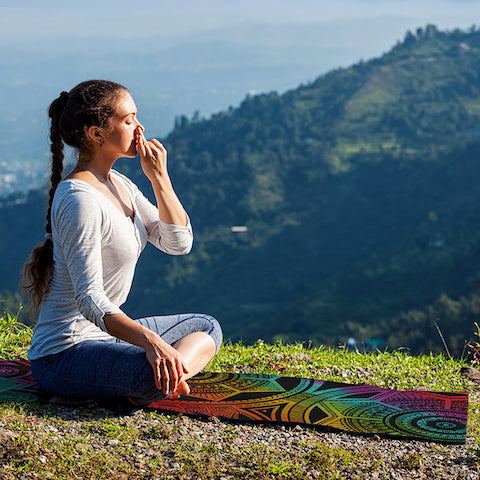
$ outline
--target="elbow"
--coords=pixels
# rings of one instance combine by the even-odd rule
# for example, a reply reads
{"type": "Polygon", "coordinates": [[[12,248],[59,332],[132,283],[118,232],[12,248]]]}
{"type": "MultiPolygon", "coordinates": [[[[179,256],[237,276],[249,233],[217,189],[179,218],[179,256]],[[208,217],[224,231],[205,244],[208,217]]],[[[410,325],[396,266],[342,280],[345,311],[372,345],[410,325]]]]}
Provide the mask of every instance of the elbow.
{"type": "Polygon", "coordinates": [[[170,255],[177,255],[177,256],[190,254],[189,253],[191,252],[193,245],[193,241],[188,244],[183,246],[178,246],[169,250],[170,255]]]}
{"type": "Polygon", "coordinates": [[[190,226],[185,227],[181,227],[173,225],[170,225],[168,230],[159,236],[158,242],[155,243],[159,249],[168,254],[173,255],[187,255],[191,251],[194,239],[192,231],[190,226]]]}
{"type": "Polygon", "coordinates": [[[103,309],[96,303],[90,295],[83,295],[78,297],[76,302],[80,312],[85,318],[94,324],[101,329],[106,331],[106,328],[104,324],[103,317],[105,313],[103,309]]]}
{"type": "Polygon", "coordinates": [[[190,253],[192,249],[193,245],[194,244],[190,244],[187,248],[183,250],[182,255],[186,255],[190,253]]]}

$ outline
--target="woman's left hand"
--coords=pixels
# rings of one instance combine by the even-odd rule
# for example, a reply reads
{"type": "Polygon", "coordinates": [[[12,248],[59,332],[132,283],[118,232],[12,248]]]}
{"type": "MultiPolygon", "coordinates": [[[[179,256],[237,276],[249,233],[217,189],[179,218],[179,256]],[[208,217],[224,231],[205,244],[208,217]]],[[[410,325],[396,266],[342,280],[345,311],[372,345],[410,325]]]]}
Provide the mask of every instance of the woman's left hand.
{"type": "Polygon", "coordinates": [[[147,141],[143,135],[142,131],[139,126],[136,133],[136,142],[141,161],[142,168],[145,174],[151,181],[154,179],[170,183],[167,168],[167,152],[165,148],[158,140],[154,139],[147,141]]]}

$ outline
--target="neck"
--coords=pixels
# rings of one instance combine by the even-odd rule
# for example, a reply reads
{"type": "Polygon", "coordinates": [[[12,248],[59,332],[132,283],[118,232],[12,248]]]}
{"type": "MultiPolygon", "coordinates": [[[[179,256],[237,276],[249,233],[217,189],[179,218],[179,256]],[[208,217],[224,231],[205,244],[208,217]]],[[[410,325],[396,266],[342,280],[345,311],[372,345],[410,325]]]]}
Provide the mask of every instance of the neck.
{"type": "Polygon", "coordinates": [[[108,160],[103,156],[94,153],[87,159],[79,159],[75,168],[72,173],[78,172],[82,172],[88,171],[96,177],[99,182],[106,183],[110,181],[110,172],[115,160],[108,160]]]}

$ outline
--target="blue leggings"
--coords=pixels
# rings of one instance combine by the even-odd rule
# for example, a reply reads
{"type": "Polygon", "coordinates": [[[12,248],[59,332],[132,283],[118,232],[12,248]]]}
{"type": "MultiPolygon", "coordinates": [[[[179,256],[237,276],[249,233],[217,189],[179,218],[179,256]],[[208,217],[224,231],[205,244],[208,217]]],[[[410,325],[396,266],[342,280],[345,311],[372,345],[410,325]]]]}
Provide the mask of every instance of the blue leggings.
{"type": "MultiPolygon", "coordinates": [[[[113,337],[107,340],[85,340],[61,352],[31,361],[32,374],[43,389],[55,395],[82,398],[94,398],[101,399],[119,397],[129,397],[138,404],[148,404],[165,396],[155,386],[153,370],[147,360],[144,349],[113,337]]],[[[180,314],[175,315],[147,317],[135,321],[158,334],[161,338],[171,345],[192,332],[205,332],[213,338],[218,353],[222,340],[221,326],[212,316],[200,314],[180,314]]]]}

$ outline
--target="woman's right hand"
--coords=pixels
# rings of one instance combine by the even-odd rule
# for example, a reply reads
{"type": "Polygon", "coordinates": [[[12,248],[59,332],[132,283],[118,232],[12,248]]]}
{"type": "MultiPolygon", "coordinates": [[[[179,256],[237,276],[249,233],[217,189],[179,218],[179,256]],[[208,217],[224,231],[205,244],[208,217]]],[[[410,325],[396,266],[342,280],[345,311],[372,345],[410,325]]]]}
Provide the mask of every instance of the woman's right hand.
{"type": "Polygon", "coordinates": [[[152,181],[155,179],[160,180],[167,186],[171,188],[171,185],[167,169],[167,151],[163,145],[156,139],[154,139],[147,141],[144,136],[142,127],[138,126],[135,135],[137,149],[140,155],[141,165],[146,176],[152,181]]]}
{"type": "Polygon", "coordinates": [[[178,351],[155,334],[153,334],[149,342],[149,346],[145,348],[147,359],[153,369],[156,387],[166,395],[170,393],[175,394],[179,384],[183,378],[183,376],[189,372],[178,351]]]}

